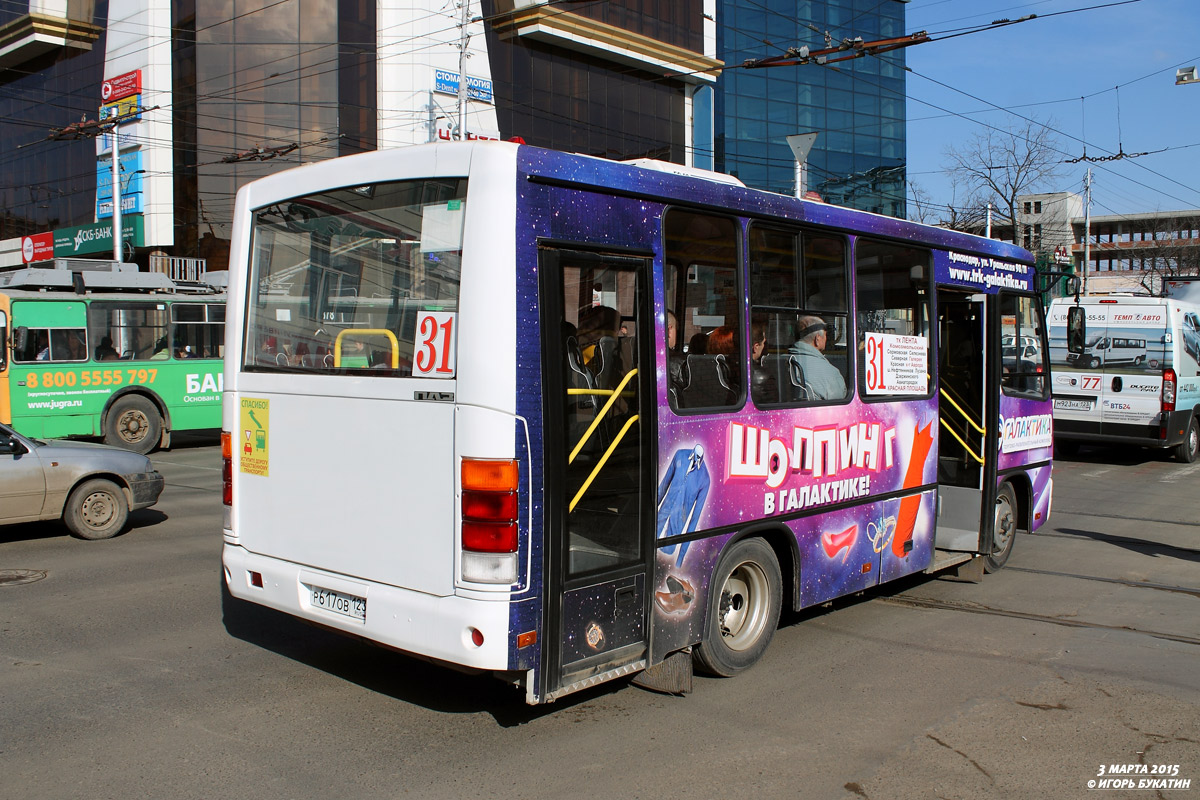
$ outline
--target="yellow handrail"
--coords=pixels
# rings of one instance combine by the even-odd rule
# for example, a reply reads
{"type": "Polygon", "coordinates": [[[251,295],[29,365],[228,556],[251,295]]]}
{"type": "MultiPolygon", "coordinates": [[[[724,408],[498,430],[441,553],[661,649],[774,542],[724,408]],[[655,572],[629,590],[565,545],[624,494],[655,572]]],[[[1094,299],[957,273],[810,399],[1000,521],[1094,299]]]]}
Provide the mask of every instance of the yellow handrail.
{"type": "Polygon", "coordinates": [[[392,331],[385,329],[344,329],[338,333],[334,345],[334,367],[341,367],[341,344],[343,337],[349,334],[355,336],[378,335],[386,336],[391,346],[391,367],[396,370],[399,366],[399,355],[398,340],[392,331]]]}
{"type": "Polygon", "coordinates": [[[968,424],[978,432],[982,434],[986,434],[986,430],[982,427],[974,422],[967,412],[962,409],[953,399],[944,388],[939,387],[939,393],[943,397],[961,414],[968,424]]]}
{"type": "MultiPolygon", "coordinates": [[[[632,378],[637,373],[637,369],[631,369],[624,377],[618,386],[611,391],[611,395],[605,405],[597,413],[592,422],[570,454],[567,463],[572,463],[579,452],[591,436],[623,390],[632,378]]],[[[594,391],[598,394],[602,393],[609,393],[608,390],[586,390],[590,392],[594,391]]],[[[568,388],[568,393],[574,391],[568,388]]]]}
{"type": "Polygon", "coordinates": [[[962,446],[967,454],[969,455],[981,465],[984,463],[982,456],[976,454],[971,448],[949,425],[945,420],[939,418],[939,422],[943,428],[945,428],[962,446]]]}
{"type": "Polygon", "coordinates": [[[615,449],[620,443],[631,426],[640,419],[637,414],[628,419],[615,438],[613,442],[595,466],[572,500],[569,506],[569,512],[573,511],[575,507],[615,449]]]}

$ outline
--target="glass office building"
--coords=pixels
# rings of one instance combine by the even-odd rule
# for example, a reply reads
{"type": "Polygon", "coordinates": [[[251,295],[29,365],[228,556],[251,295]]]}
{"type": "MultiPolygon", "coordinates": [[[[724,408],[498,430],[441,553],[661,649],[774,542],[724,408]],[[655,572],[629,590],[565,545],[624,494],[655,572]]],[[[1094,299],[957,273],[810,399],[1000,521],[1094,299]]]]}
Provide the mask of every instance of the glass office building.
{"type": "Polygon", "coordinates": [[[757,188],[789,194],[796,192],[797,172],[795,160],[785,136],[816,131],[818,135],[807,160],[806,189],[818,193],[826,202],[904,218],[905,214],[905,78],[903,49],[824,66],[811,64],[755,69],[738,68],[745,60],[783,54],[789,47],[826,48],[825,36],[810,29],[809,24],[833,37],[833,42],[860,37],[867,42],[904,35],[904,6],[896,0],[721,0],[717,21],[718,55],[728,66],[717,83],[715,102],[715,167],[757,188]]]}

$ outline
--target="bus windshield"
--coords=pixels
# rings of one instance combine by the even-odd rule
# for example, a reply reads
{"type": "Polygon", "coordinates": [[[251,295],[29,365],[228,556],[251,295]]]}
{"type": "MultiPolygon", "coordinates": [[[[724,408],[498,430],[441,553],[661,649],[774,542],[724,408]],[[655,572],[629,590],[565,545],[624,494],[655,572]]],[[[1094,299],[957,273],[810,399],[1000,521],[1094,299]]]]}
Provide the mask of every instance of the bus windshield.
{"type": "MultiPolygon", "coordinates": [[[[401,181],[340,189],[297,198],[259,209],[254,213],[253,248],[246,326],[244,362],[247,369],[342,373],[367,369],[380,376],[412,376],[414,341],[420,328],[427,336],[440,329],[447,331],[457,308],[466,190],[465,179],[401,181]]],[[[445,378],[451,375],[417,369],[420,375],[445,378]]]]}

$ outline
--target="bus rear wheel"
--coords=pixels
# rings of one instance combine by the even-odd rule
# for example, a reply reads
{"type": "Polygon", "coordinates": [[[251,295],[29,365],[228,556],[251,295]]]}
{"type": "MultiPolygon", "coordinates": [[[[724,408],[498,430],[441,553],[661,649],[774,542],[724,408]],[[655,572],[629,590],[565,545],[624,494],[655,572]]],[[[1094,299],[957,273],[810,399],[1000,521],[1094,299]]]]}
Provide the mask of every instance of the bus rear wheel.
{"type": "Polygon", "coordinates": [[[160,443],[162,432],[162,421],[157,408],[153,402],[141,395],[129,395],[118,399],[106,416],[104,443],[142,454],[150,453],[160,443]]]}
{"type": "Polygon", "coordinates": [[[984,556],[984,570],[988,573],[993,573],[1001,569],[1009,559],[1014,545],[1017,526],[1017,508],[1015,494],[1010,484],[1004,483],[997,492],[994,521],[989,551],[984,556]]]}
{"type": "Polygon", "coordinates": [[[1184,440],[1177,445],[1175,451],[1175,456],[1178,461],[1185,463],[1194,463],[1200,453],[1200,421],[1193,417],[1190,422],[1184,440]]]}
{"type": "Polygon", "coordinates": [[[782,585],[778,561],[773,550],[762,539],[746,539],[734,544],[721,560],[713,575],[703,640],[694,651],[696,663],[703,671],[727,678],[752,667],[765,652],[775,632],[781,608],[782,585]]]}

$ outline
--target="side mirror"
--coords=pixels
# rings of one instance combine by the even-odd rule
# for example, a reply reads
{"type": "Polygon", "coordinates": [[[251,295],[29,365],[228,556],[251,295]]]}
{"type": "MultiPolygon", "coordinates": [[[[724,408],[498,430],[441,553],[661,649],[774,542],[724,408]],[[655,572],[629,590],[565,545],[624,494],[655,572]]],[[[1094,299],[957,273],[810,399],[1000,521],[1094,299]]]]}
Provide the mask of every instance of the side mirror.
{"type": "Polygon", "coordinates": [[[14,349],[23,353],[26,350],[28,342],[28,328],[24,326],[21,326],[15,329],[14,344],[14,349]]]}
{"type": "Polygon", "coordinates": [[[1085,351],[1086,333],[1085,309],[1077,305],[1068,308],[1067,317],[1067,344],[1068,352],[1077,354],[1081,354],[1085,351]]]}
{"type": "Polygon", "coordinates": [[[20,455],[26,452],[24,444],[14,437],[5,435],[0,435],[0,455],[11,455],[13,456],[20,455]]]}

